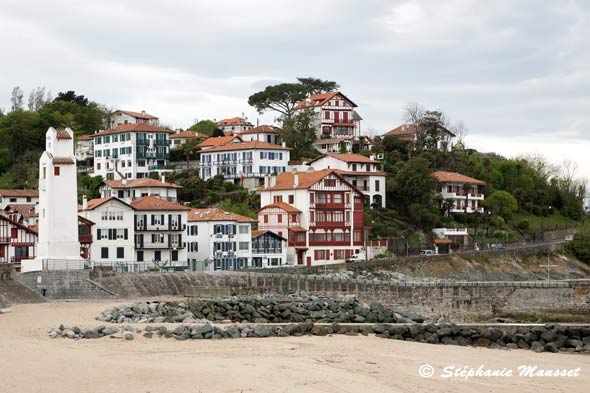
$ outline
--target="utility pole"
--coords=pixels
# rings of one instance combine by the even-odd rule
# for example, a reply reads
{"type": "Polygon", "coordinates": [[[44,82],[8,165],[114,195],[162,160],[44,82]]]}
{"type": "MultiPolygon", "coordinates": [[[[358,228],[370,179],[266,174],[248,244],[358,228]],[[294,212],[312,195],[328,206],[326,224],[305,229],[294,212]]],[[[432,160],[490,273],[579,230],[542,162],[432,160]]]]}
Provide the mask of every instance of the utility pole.
{"type": "Polygon", "coordinates": [[[548,251],[547,258],[547,263],[544,265],[540,265],[538,266],[543,267],[546,269],[547,273],[547,280],[550,280],[550,268],[552,267],[556,267],[559,265],[550,264],[550,254],[548,251]]]}

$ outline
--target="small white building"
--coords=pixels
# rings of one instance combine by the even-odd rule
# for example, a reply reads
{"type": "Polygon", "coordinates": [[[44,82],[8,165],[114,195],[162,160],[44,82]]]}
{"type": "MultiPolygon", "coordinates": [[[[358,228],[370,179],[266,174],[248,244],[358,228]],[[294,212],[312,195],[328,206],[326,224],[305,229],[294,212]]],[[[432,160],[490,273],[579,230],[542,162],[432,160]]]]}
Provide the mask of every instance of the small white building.
{"type": "Polygon", "coordinates": [[[285,173],[290,157],[290,149],[283,146],[275,145],[264,142],[253,141],[249,142],[235,142],[210,148],[201,152],[199,166],[199,172],[201,179],[206,180],[218,175],[222,176],[226,180],[232,181],[236,184],[240,183],[245,187],[252,190],[258,187],[266,175],[285,173]]]}
{"type": "Polygon", "coordinates": [[[177,190],[183,187],[176,184],[167,182],[163,178],[163,181],[147,178],[140,179],[106,180],[99,187],[101,198],[116,197],[128,203],[136,199],[148,196],[153,196],[173,202],[177,202],[177,190]]]}
{"type": "Polygon", "coordinates": [[[39,208],[38,241],[37,254],[35,260],[27,260],[22,262],[23,271],[38,271],[44,268],[51,269],[62,269],[66,263],[69,269],[83,268],[84,266],[79,240],[77,192],[77,179],[76,160],[74,155],[73,132],[69,128],[56,130],[50,126],[46,134],[46,147],[39,160],[39,208]],[[48,265],[47,260],[56,261],[48,265]]]}
{"type": "MultiPolygon", "coordinates": [[[[394,137],[402,141],[411,142],[413,143],[417,141],[419,135],[423,128],[421,125],[409,124],[403,124],[385,133],[382,137],[388,137],[386,136],[394,137]]],[[[453,143],[453,139],[456,135],[447,129],[441,126],[439,130],[441,137],[437,144],[437,148],[440,150],[450,150],[453,143]]]]}
{"type": "Polygon", "coordinates": [[[439,208],[447,208],[447,213],[458,213],[462,212],[466,213],[483,212],[484,210],[482,203],[484,200],[483,190],[487,184],[483,181],[472,178],[458,173],[452,172],[437,171],[432,174],[439,181],[439,208]]]}
{"type": "Polygon", "coordinates": [[[8,204],[17,204],[21,205],[28,204],[37,204],[39,201],[39,191],[36,189],[0,189],[0,210],[4,210],[8,204]]]}
{"type": "Polygon", "coordinates": [[[242,132],[240,135],[243,141],[256,141],[279,145],[280,143],[280,130],[279,128],[267,125],[260,125],[249,130],[242,132]]]}
{"type": "Polygon", "coordinates": [[[365,194],[367,200],[371,206],[386,207],[386,173],[380,170],[381,166],[381,162],[359,154],[327,153],[307,163],[310,166],[316,170],[330,169],[334,169],[355,187],[365,194]]]}
{"type": "Polygon", "coordinates": [[[257,220],[216,208],[207,208],[205,209],[191,209],[188,215],[188,223],[186,231],[189,264],[195,271],[197,265],[201,266],[210,270],[238,270],[252,266],[252,257],[251,242],[252,226],[257,220]]]}
{"type": "Polygon", "coordinates": [[[144,111],[138,112],[118,110],[113,113],[112,120],[111,128],[115,127],[119,125],[130,124],[149,124],[155,126],[159,126],[159,118],[155,116],[148,114],[144,111]]]}
{"type": "Polygon", "coordinates": [[[324,154],[329,153],[339,153],[343,152],[350,153],[352,150],[353,142],[352,138],[325,138],[323,139],[319,139],[314,142],[313,145],[319,152],[324,154]]]}
{"type": "Polygon", "coordinates": [[[135,232],[134,224],[135,220],[135,209],[131,206],[123,201],[115,197],[102,198],[89,200],[84,199],[83,204],[79,210],[79,215],[93,222],[94,224],[94,239],[90,247],[88,258],[94,265],[102,265],[113,266],[118,263],[129,263],[135,260],[135,244],[134,246],[135,232]]]}
{"type": "Polygon", "coordinates": [[[178,130],[169,136],[170,141],[170,145],[172,149],[181,147],[183,145],[189,140],[199,140],[199,144],[209,138],[209,136],[195,131],[189,130],[182,131],[178,130]]]}
{"type": "Polygon", "coordinates": [[[185,234],[187,219],[187,214],[190,208],[153,196],[147,196],[131,201],[130,206],[135,209],[135,257],[137,262],[160,262],[168,266],[187,267],[187,254],[185,234]]]}
{"type": "Polygon", "coordinates": [[[224,132],[235,134],[240,134],[253,128],[252,122],[251,124],[246,117],[235,117],[233,118],[223,119],[216,122],[218,128],[224,132]]]}
{"type": "Polygon", "coordinates": [[[75,146],[75,156],[78,161],[84,161],[94,156],[93,141],[91,135],[82,135],[77,138],[75,146]]]}
{"type": "Polygon", "coordinates": [[[172,131],[145,123],[135,123],[119,125],[113,129],[105,130],[92,134],[94,154],[94,176],[99,175],[106,179],[111,180],[124,178],[131,179],[149,177],[150,172],[157,172],[162,173],[169,161],[169,135],[172,131]]]}
{"type": "Polygon", "coordinates": [[[287,239],[269,230],[254,230],[252,233],[252,268],[267,268],[288,266],[287,259],[287,239]]]}

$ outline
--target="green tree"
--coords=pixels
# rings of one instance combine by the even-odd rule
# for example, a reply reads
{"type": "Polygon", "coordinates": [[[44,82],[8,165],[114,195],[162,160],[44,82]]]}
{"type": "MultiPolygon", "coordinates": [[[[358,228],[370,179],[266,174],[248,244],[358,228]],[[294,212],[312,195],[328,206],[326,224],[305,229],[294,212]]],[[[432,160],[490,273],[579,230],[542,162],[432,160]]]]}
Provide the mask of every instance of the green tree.
{"type": "Polygon", "coordinates": [[[574,236],[573,240],[566,244],[566,250],[570,251],[575,257],[586,263],[590,264],[590,224],[587,223],[583,226],[578,228],[574,236]]]}
{"type": "Polygon", "coordinates": [[[211,136],[216,129],[217,129],[217,123],[211,120],[202,120],[194,124],[189,128],[190,130],[194,131],[211,136]]]}
{"type": "Polygon", "coordinates": [[[214,137],[224,137],[225,135],[224,133],[221,129],[217,128],[216,127],[211,136],[214,137]]]}
{"type": "Polygon", "coordinates": [[[24,94],[22,90],[19,86],[17,86],[13,88],[11,96],[11,112],[24,109],[24,94]]]}
{"type": "Polygon", "coordinates": [[[63,92],[59,92],[57,96],[54,100],[54,102],[60,102],[58,101],[69,102],[74,103],[81,106],[85,106],[89,104],[89,100],[83,95],[78,95],[73,91],[69,90],[71,91],[63,92]]]}
{"type": "Polygon", "coordinates": [[[311,109],[305,109],[288,118],[284,118],[282,122],[282,128],[280,132],[281,140],[285,142],[286,146],[292,149],[290,156],[292,160],[304,158],[313,158],[320,154],[312,146],[316,139],[316,133],[312,123],[316,113],[311,109]]]}
{"type": "Polygon", "coordinates": [[[57,99],[52,102],[47,104],[38,112],[40,116],[42,125],[45,130],[50,127],[63,128],[68,127],[72,129],[76,135],[81,135],[91,133],[102,128],[103,120],[103,113],[97,103],[91,103],[81,104],[76,101],[84,102],[85,99],[75,99],[71,101],[57,99]]]}
{"type": "Polygon", "coordinates": [[[490,209],[494,213],[499,215],[504,218],[510,218],[511,214],[517,210],[518,210],[518,205],[516,200],[509,192],[498,190],[492,194],[484,201],[484,205],[490,209]]]}
{"type": "Polygon", "coordinates": [[[335,91],[340,87],[337,83],[333,81],[329,81],[311,77],[302,78],[304,77],[298,77],[297,80],[302,85],[304,90],[306,94],[320,94],[328,92],[335,91]]]}

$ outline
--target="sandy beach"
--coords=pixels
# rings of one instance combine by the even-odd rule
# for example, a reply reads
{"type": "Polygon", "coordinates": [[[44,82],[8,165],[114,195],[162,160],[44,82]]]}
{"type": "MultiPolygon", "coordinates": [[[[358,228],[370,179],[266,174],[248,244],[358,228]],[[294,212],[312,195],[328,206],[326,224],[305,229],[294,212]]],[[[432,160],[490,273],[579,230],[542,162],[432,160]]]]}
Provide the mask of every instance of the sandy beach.
{"type": "Polygon", "coordinates": [[[360,336],[301,337],[252,339],[179,341],[161,338],[146,339],[137,334],[134,341],[106,338],[79,341],[48,338],[47,330],[62,323],[70,326],[93,327],[99,324],[94,319],[103,308],[115,304],[111,302],[58,302],[52,303],[13,306],[10,313],[0,315],[0,393],[67,392],[203,392],[475,392],[587,392],[590,385],[590,355],[540,353],[523,350],[503,350],[423,344],[360,336]],[[581,369],[577,377],[497,377],[443,378],[444,368],[450,366],[512,371],[517,374],[520,365],[531,365],[543,369],[581,369]],[[434,375],[428,379],[420,377],[418,371],[424,363],[434,367],[434,375]]]}

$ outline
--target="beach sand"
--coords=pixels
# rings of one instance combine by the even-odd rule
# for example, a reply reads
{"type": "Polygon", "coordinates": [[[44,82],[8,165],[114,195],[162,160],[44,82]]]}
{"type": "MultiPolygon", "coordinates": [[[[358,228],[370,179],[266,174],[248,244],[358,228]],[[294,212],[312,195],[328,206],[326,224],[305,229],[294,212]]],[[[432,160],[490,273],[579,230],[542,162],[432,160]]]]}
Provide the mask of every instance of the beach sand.
{"type": "Polygon", "coordinates": [[[14,306],[9,314],[0,314],[0,393],[69,392],[139,392],[143,393],[178,392],[204,393],[215,392],[372,392],[586,392],[590,391],[590,355],[538,353],[524,350],[503,350],[423,344],[361,336],[305,337],[181,341],[155,337],[147,340],[138,333],[133,341],[105,338],[89,340],[50,339],[46,331],[63,323],[67,326],[93,327],[100,324],[95,318],[102,309],[115,302],[61,302],[14,306]],[[515,374],[519,365],[535,365],[542,369],[582,369],[578,377],[477,377],[466,380],[441,378],[442,369],[447,366],[466,366],[477,368],[482,365],[487,369],[513,369],[515,374]],[[435,367],[435,376],[421,379],[417,371],[423,363],[435,367]]]}

